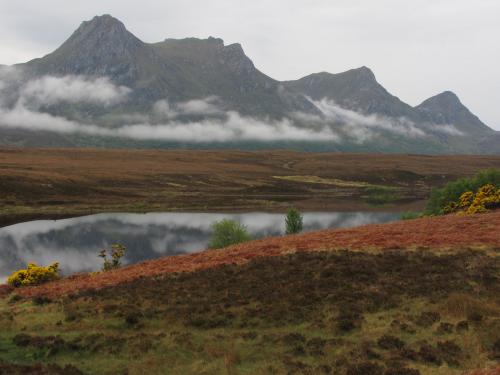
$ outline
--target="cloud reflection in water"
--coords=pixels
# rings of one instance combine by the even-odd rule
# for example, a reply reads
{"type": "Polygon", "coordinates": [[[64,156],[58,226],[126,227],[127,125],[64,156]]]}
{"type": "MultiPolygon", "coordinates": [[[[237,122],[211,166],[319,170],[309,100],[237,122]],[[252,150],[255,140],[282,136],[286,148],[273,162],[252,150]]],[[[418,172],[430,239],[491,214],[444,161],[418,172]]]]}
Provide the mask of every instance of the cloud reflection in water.
{"type": "MultiPolygon", "coordinates": [[[[29,262],[35,262],[44,265],[58,261],[64,274],[98,270],[103,260],[97,256],[99,250],[114,243],[122,243],[128,249],[123,263],[128,264],[159,257],[198,251],[206,248],[211,232],[211,225],[216,221],[226,218],[238,221],[247,227],[251,234],[257,238],[281,235],[284,231],[284,215],[268,213],[243,213],[233,214],[211,213],[160,213],[134,214],[119,213],[115,214],[100,214],[76,218],[53,221],[47,220],[22,223],[0,229],[0,282],[4,282],[6,278],[11,272],[24,266],[29,262]]],[[[351,227],[373,223],[380,223],[398,219],[399,214],[393,213],[335,212],[304,213],[304,231],[335,227],[351,227]]]]}

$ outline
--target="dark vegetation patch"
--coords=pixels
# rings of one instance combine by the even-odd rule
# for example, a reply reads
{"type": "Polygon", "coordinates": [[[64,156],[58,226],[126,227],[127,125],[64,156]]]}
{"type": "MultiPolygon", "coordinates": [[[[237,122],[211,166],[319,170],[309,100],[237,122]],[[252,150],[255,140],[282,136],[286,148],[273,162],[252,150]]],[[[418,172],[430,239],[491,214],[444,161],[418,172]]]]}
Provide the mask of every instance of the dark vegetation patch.
{"type": "MultiPolygon", "coordinates": [[[[443,299],[452,292],[472,293],[477,283],[487,292],[498,290],[499,261],[478,252],[466,251],[460,253],[440,256],[427,253],[386,252],[376,255],[356,252],[342,251],[334,253],[298,253],[288,256],[255,259],[241,266],[226,265],[193,273],[185,273],[156,278],[140,279],[133,283],[98,291],[85,292],[81,295],[95,301],[89,305],[100,307],[103,316],[116,316],[127,310],[129,306],[141,306],[142,314],[176,320],[181,319],[185,325],[206,329],[221,327],[254,327],[298,324],[315,319],[333,322],[336,331],[342,333],[349,332],[362,326],[364,314],[397,307],[404,298],[430,297],[434,300],[443,299]]],[[[414,324],[422,328],[431,327],[442,319],[437,311],[425,311],[412,318],[414,324]]],[[[471,313],[468,320],[477,324],[481,320],[478,313],[471,313]]],[[[413,323],[408,321],[398,324],[406,328],[413,323]]],[[[86,311],[72,311],[69,315],[77,315],[86,311]]],[[[128,317],[131,324],[140,319],[128,317]]],[[[450,327],[443,325],[442,329],[449,331],[450,327]]],[[[73,310],[71,302],[66,309],[73,310]]]]}
{"type": "Polygon", "coordinates": [[[385,335],[380,338],[379,338],[377,342],[379,347],[386,350],[395,349],[402,349],[405,345],[404,341],[403,341],[396,337],[389,335],[385,335]]]}
{"type": "Polygon", "coordinates": [[[0,375],[85,375],[79,369],[71,365],[66,365],[62,367],[56,364],[42,365],[43,364],[22,365],[10,363],[4,361],[0,359],[0,375]]]}

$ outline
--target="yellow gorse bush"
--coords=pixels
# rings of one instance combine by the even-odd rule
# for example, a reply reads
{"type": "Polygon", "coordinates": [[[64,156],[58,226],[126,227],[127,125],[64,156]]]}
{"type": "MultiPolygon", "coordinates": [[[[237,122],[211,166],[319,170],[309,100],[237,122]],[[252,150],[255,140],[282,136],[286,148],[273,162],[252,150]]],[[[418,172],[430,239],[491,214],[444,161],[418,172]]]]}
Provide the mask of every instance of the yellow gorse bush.
{"type": "Polygon", "coordinates": [[[498,189],[490,183],[479,188],[476,193],[469,191],[466,192],[461,195],[458,202],[452,202],[445,207],[444,212],[447,213],[457,212],[461,214],[473,214],[486,212],[491,209],[500,208],[500,188],[498,189]]]}
{"type": "Polygon", "coordinates": [[[59,279],[59,263],[54,263],[46,267],[39,266],[33,263],[29,263],[26,269],[22,269],[15,272],[9,277],[7,281],[9,285],[16,287],[38,285],[46,282],[55,280],[59,279]]]}

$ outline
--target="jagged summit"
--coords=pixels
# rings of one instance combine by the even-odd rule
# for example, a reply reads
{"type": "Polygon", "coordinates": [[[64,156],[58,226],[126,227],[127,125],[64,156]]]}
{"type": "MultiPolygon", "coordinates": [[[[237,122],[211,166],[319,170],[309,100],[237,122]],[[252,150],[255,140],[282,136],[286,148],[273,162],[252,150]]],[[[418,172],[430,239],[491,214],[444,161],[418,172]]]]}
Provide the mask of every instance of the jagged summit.
{"type": "Polygon", "coordinates": [[[100,16],[95,16],[90,20],[82,22],[80,27],[77,30],[106,28],[109,29],[115,28],[113,29],[119,29],[126,30],[125,25],[121,21],[114,17],[109,14],[105,14],[100,16]]]}
{"type": "Polygon", "coordinates": [[[347,72],[339,73],[348,76],[356,77],[357,79],[372,82],[376,82],[376,78],[375,75],[371,69],[365,66],[364,66],[357,68],[346,71],[347,72]]]}

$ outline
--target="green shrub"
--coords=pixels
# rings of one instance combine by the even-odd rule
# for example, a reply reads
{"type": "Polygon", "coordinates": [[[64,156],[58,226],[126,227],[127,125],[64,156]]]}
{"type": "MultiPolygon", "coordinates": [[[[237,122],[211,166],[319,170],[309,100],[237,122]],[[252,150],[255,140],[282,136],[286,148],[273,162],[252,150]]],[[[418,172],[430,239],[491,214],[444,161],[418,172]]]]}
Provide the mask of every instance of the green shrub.
{"type": "Polygon", "coordinates": [[[302,231],[303,227],[303,218],[301,214],[297,209],[292,207],[288,210],[287,215],[285,219],[286,229],[286,233],[287,235],[299,233],[302,231]]]}
{"type": "Polygon", "coordinates": [[[500,170],[493,168],[481,171],[473,177],[469,179],[464,178],[447,184],[442,188],[433,190],[427,204],[425,211],[425,215],[441,215],[445,213],[445,209],[451,205],[456,204],[460,201],[460,197],[467,192],[477,192],[480,187],[490,184],[496,188],[500,188],[500,170]]]}
{"type": "Polygon", "coordinates": [[[109,251],[111,254],[111,260],[108,260],[107,257],[108,249],[102,249],[100,253],[99,252],[99,257],[103,258],[103,265],[102,270],[107,271],[115,269],[121,267],[121,259],[124,255],[127,249],[123,245],[119,244],[113,244],[109,251]]]}
{"type": "Polygon", "coordinates": [[[58,270],[59,264],[54,262],[51,266],[43,267],[39,266],[33,263],[29,263],[26,269],[22,269],[15,272],[9,277],[7,281],[10,286],[17,287],[37,285],[47,282],[59,279],[59,274],[58,270]]]}
{"type": "Polygon", "coordinates": [[[409,220],[416,219],[422,217],[422,213],[418,212],[409,211],[401,214],[401,220],[409,220]]]}
{"type": "Polygon", "coordinates": [[[371,205],[377,206],[389,204],[394,202],[397,198],[396,192],[393,188],[384,186],[369,186],[364,189],[364,193],[366,194],[364,198],[367,203],[371,205]]]}
{"type": "Polygon", "coordinates": [[[221,248],[251,240],[250,236],[246,229],[246,227],[232,220],[224,219],[220,221],[213,224],[212,228],[213,232],[208,247],[214,249],[221,248]]]}

